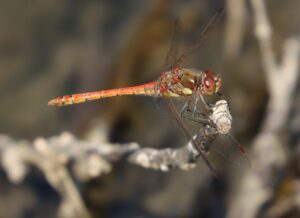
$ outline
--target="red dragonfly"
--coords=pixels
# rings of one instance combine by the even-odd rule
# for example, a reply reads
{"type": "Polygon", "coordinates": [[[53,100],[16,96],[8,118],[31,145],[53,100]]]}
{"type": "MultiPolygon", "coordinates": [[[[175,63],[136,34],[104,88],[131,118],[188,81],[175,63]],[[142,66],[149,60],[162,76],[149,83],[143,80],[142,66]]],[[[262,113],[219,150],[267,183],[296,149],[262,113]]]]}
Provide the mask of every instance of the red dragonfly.
{"type": "MultiPolygon", "coordinates": [[[[220,18],[223,13],[223,9],[213,16],[208,24],[201,33],[199,38],[195,45],[187,49],[175,62],[169,70],[164,71],[157,81],[152,82],[141,85],[130,87],[113,89],[69,95],[55,98],[49,101],[47,105],[61,106],[70,105],[117,96],[132,95],[139,95],[155,97],[162,97],[165,101],[168,108],[172,112],[175,119],[184,131],[206,164],[216,177],[218,177],[216,171],[207,158],[198,141],[194,139],[193,134],[187,124],[182,118],[182,114],[191,113],[194,118],[195,111],[199,111],[198,102],[201,102],[204,106],[204,110],[212,111],[212,109],[206,102],[204,98],[205,96],[220,95],[219,91],[222,85],[222,80],[219,75],[209,70],[200,71],[181,67],[181,64],[184,58],[203,43],[203,40],[208,31],[220,18]],[[174,104],[173,99],[185,99],[187,100],[184,107],[178,110],[174,104]],[[190,105],[194,105],[192,110],[190,105]]],[[[171,56],[172,50],[174,50],[172,43],[168,56],[171,56]]],[[[206,111],[205,117],[209,120],[209,116],[206,111]]],[[[203,114],[200,109],[201,116],[203,114]]]]}
{"type": "Polygon", "coordinates": [[[220,77],[209,70],[203,72],[185,68],[177,67],[169,71],[163,73],[161,77],[157,81],[137,86],[122,88],[98,91],[94,92],[90,92],[78,94],[67,95],[53,99],[48,102],[48,105],[61,106],[76,104],[106,98],[118,96],[131,95],[140,95],[156,97],[175,97],[173,98],[185,97],[195,95],[198,93],[202,96],[209,96],[218,93],[222,83],[222,81],[220,77]]]}

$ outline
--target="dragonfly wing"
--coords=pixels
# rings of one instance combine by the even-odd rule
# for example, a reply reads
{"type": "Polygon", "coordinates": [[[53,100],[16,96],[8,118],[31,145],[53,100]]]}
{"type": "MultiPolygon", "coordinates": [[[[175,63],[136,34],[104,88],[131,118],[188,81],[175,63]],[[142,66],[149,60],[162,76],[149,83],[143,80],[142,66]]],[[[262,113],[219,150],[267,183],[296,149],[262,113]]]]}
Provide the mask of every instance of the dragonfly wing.
{"type": "Polygon", "coordinates": [[[246,153],[242,153],[239,148],[231,138],[227,135],[223,135],[219,134],[219,135],[213,143],[210,148],[209,153],[209,159],[213,159],[216,164],[221,167],[228,167],[241,170],[245,169],[250,167],[250,162],[248,158],[246,153]]]}
{"type": "Polygon", "coordinates": [[[172,70],[176,64],[176,62],[178,55],[179,45],[180,31],[181,33],[180,28],[179,21],[177,18],[174,23],[174,27],[173,29],[171,42],[170,47],[165,58],[164,66],[163,67],[163,71],[172,70]]]}
{"type": "Polygon", "coordinates": [[[214,25],[218,23],[224,14],[225,10],[225,9],[223,6],[210,20],[208,24],[205,27],[200,33],[197,41],[191,46],[186,49],[179,57],[176,61],[177,66],[180,66],[185,58],[197,48],[198,48],[203,44],[205,40],[207,35],[214,25]]]}
{"type": "MultiPolygon", "coordinates": [[[[165,58],[162,70],[160,71],[165,72],[173,69],[176,64],[175,63],[178,55],[179,41],[180,29],[179,24],[179,20],[177,19],[175,19],[172,35],[171,42],[170,46],[165,58]]],[[[153,100],[155,105],[159,111],[161,111],[163,115],[167,115],[171,112],[169,111],[168,110],[166,104],[168,103],[162,98],[154,98],[153,100]]]]}

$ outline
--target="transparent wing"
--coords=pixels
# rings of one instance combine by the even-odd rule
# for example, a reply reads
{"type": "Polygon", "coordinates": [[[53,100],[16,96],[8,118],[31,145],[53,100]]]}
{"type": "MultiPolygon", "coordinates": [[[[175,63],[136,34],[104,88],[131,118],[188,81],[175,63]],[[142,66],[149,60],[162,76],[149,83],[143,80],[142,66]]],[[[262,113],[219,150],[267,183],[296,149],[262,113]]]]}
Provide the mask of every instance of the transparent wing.
{"type": "MultiPolygon", "coordinates": [[[[199,131],[198,132],[198,136],[203,136],[210,139],[209,142],[211,142],[216,135],[210,134],[203,134],[206,133],[201,131],[205,129],[205,121],[208,117],[205,111],[204,115],[206,115],[203,120],[195,122],[195,116],[194,109],[192,115],[193,115],[191,119],[183,118],[182,113],[192,102],[196,107],[200,96],[194,95],[189,98],[182,101],[179,99],[174,100],[171,98],[166,96],[161,98],[163,100],[155,104],[159,106],[164,106],[174,119],[181,128],[193,145],[198,152],[204,162],[211,171],[215,177],[219,179],[218,174],[216,169],[210,161],[202,148],[204,146],[201,142],[202,138],[194,138],[195,132],[199,131]]],[[[166,58],[166,62],[164,66],[164,70],[171,70],[175,67],[179,66],[186,56],[191,53],[194,49],[199,47],[202,44],[205,37],[210,29],[216,22],[219,18],[223,12],[223,8],[222,10],[216,13],[205,28],[201,33],[199,37],[194,46],[189,47],[178,59],[176,59],[178,50],[178,43],[176,43],[176,39],[178,39],[178,33],[179,29],[177,26],[175,31],[174,30],[170,49],[168,53],[166,58]]],[[[176,25],[178,26],[178,21],[176,25]]]]}
{"type": "Polygon", "coordinates": [[[250,167],[250,162],[246,154],[241,153],[240,148],[234,144],[236,143],[232,141],[228,136],[229,135],[223,135],[219,134],[211,145],[209,151],[208,157],[218,168],[220,170],[223,168],[228,168],[228,167],[237,169],[242,170],[250,167]]]}
{"type": "Polygon", "coordinates": [[[163,71],[170,70],[176,65],[176,60],[178,55],[179,45],[179,40],[181,33],[180,28],[179,21],[177,18],[174,23],[174,27],[173,29],[171,42],[169,50],[166,56],[163,68],[163,71]]]}
{"type": "Polygon", "coordinates": [[[209,32],[212,28],[213,26],[217,24],[224,14],[225,10],[225,9],[223,6],[210,20],[209,22],[199,35],[198,40],[191,46],[186,49],[179,57],[176,61],[176,65],[180,67],[182,63],[185,58],[197,48],[199,48],[204,42],[209,32]]]}
{"type": "MultiPolygon", "coordinates": [[[[175,65],[176,59],[177,59],[179,46],[180,30],[179,20],[177,19],[175,19],[174,24],[170,46],[168,51],[166,55],[163,67],[161,71],[164,72],[171,70],[172,70],[175,65]]],[[[153,100],[156,107],[163,115],[168,115],[170,111],[167,110],[166,104],[167,102],[162,98],[154,98],[153,100]]]]}

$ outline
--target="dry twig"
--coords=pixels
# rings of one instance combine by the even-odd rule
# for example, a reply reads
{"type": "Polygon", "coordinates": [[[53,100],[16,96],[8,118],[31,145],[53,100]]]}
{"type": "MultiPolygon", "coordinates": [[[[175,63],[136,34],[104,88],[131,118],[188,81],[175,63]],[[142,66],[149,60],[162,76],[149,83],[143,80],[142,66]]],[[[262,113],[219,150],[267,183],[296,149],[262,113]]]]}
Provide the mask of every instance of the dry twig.
{"type": "MultiPolygon", "coordinates": [[[[191,142],[182,148],[174,149],[167,148],[165,149],[140,148],[137,143],[119,144],[114,144],[93,140],[82,141],[75,138],[72,134],[66,132],[58,136],[47,139],[43,138],[38,138],[32,143],[25,141],[16,141],[7,136],[0,136],[0,151],[1,165],[8,175],[8,178],[14,183],[20,183],[29,171],[30,167],[34,166],[41,170],[47,180],[61,196],[63,200],[60,206],[59,217],[90,217],[89,213],[85,206],[81,197],[67,167],[71,164],[73,172],[77,179],[82,180],[87,180],[110,172],[112,168],[112,162],[119,161],[126,158],[129,162],[145,168],[167,171],[173,168],[179,168],[183,170],[190,170],[196,166],[195,162],[199,156],[198,152],[193,146],[191,142]]],[[[199,131],[198,138],[200,144],[207,145],[215,137],[216,130],[208,125],[199,131]],[[212,133],[212,135],[206,135],[212,133]]]]}

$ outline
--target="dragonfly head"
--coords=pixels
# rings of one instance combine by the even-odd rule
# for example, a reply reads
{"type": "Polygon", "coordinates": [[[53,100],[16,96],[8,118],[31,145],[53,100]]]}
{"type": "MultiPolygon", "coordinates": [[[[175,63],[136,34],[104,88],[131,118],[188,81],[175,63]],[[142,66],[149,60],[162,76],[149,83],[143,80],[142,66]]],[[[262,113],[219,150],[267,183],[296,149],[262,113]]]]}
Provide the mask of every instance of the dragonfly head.
{"type": "Polygon", "coordinates": [[[205,70],[203,74],[201,75],[200,88],[202,94],[205,95],[210,95],[217,94],[219,91],[222,85],[222,80],[219,75],[218,75],[214,73],[210,70],[205,70]]]}

